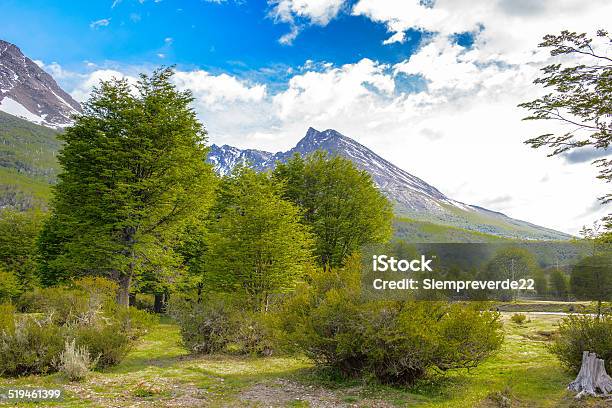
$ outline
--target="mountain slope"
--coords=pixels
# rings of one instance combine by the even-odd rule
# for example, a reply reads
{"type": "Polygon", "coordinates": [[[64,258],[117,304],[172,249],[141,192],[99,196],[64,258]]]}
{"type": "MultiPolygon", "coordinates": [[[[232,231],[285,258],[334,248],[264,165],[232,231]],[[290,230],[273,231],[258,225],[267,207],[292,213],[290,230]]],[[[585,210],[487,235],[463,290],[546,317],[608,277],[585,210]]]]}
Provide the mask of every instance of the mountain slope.
{"type": "Polygon", "coordinates": [[[50,127],[58,128],[68,126],[72,121],[70,116],[81,111],[81,106],[68,94],[60,88],[53,78],[30,59],[24,55],[18,47],[5,41],[0,40],[0,110],[25,119],[31,122],[50,127]]]}
{"type": "Polygon", "coordinates": [[[513,239],[554,240],[564,240],[572,237],[566,234],[509,217],[501,213],[462,203],[447,197],[436,188],[385,160],[364,146],[332,129],[321,132],[310,127],[303,139],[291,150],[274,154],[255,150],[241,150],[227,145],[220,147],[213,145],[208,158],[219,174],[229,174],[237,164],[248,164],[259,171],[272,169],[277,162],[284,162],[297,153],[305,156],[317,150],[321,150],[348,158],[358,167],[369,172],[377,186],[393,203],[396,215],[418,221],[461,228],[467,230],[513,239]]]}
{"type": "Polygon", "coordinates": [[[20,209],[25,209],[35,206],[45,206],[50,193],[50,184],[54,183],[59,169],[56,156],[61,144],[57,139],[58,132],[49,128],[37,125],[0,111],[0,208],[9,207],[20,209]]]}

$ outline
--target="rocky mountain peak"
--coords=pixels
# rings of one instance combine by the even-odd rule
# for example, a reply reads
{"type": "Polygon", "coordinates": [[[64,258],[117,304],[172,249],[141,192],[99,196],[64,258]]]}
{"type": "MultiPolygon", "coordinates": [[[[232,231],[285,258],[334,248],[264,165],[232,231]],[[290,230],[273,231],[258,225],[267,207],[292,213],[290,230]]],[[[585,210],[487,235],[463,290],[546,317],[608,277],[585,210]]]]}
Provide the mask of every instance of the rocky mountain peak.
{"type": "Polygon", "coordinates": [[[310,126],[305,135],[296,145],[295,149],[311,148],[323,145],[323,144],[336,143],[341,139],[346,137],[342,135],[338,132],[332,129],[328,129],[322,132],[317,130],[310,126]]]}
{"type": "Polygon", "coordinates": [[[81,111],[81,106],[72,97],[59,87],[55,80],[22,52],[16,45],[0,40],[0,110],[35,123],[55,128],[64,127],[72,123],[71,116],[81,111]]]}
{"type": "Polygon", "coordinates": [[[332,129],[320,131],[310,127],[303,138],[289,151],[274,153],[251,149],[240,149],[226,145],[220,146],[212,145],[208,160],[220,175],[228,175],[236,165],[248,165],[258,171],[266,171],[274,168],[278,162],[284,163],[297,153],[304,157],[318,150],[349,159],[359,168],[368,172],[371,176],[374,183],[393,204],[396,215],[434,223],[453,226],[510,238],[543,239],[567,239],[568,235],[522,221],[513,219],[505,215],[476,206],[462,203],[446,196],[435,187],[386,160],[355,140],[332,129]]]}

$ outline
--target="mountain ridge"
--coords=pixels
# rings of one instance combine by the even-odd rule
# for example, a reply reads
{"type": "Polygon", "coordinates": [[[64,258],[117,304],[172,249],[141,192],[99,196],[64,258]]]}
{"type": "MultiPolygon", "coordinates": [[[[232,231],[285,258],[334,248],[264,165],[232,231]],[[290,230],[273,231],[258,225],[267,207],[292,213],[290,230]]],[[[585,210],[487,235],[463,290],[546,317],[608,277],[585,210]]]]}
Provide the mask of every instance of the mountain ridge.
{"type": "Polygon", "coordinates": [[[435,187],[393,164],[351,138],[331,129],[320,131],[310,127],[303,138],[289,151],[273,153],[254,149],[241,149],[227,145],[219,146],[212,144],[208,159],[219,175],[228,175],[236,165],[247,164],[258,171],[272,170],[277,162],[285,162],[296,153],[306,156],[317,150],[323,150],[329,154],[342,156],[350,160],[359,168],[368,172],[376,185],[394,205],[395,214],[399,217],[406,217],[425,222],[430,222],[514,239],[553,240],[567,240],[573,236],[528,222],[512,218],[500,212],[487,209],[479,206],[466,204],[448,197],[435,187]]]}
{"type": "Polygon", "coordinates": [[[34,123],[53,128],[61,128],[72,124],[71,115],[81,112],[81,105],[59,86],[51,75],[46,72],[33,61],[24,55],[20,49],[14,44],[0,40],[0,110],[15,116],[20,117],[34,123]]]}

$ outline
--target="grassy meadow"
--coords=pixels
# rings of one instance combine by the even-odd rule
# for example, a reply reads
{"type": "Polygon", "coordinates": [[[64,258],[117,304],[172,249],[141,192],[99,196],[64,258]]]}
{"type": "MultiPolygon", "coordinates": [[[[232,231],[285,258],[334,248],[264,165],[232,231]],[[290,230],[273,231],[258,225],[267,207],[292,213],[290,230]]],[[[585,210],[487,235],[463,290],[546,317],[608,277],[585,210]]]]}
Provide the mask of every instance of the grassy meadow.
{"type": "MultiPolygon", "coordinates": [[[[409,388],[390,387],[359,381],[341,380],[316,369],[308,359],[293,357],[239,357],[223,355],[193,357],[181,346],[178,328],[171,320],[165,319],[137,343],[126,359],[119,365],[101,372],[94,372],[82,383],[70,383],[59,374],[0,380],[0,386],[60,388],[64,390],[65,400],[45,405],[68,407],[195,407],[203,406],[220,407],[244,406],[249,407],[447,407],[605,407],[606,400],[577,402],[564,388],[573,378],[545,348],[562,316],[527,313],[528,319],[524,325],[518,325],[510,321],[511,312],[503,312],[505,339],[501,350],[475,369],[448,373],[435,381],[424,380],[409,388]]],[[[33,403],[13,404],[9,406],[32,406],[33,403]]]]}

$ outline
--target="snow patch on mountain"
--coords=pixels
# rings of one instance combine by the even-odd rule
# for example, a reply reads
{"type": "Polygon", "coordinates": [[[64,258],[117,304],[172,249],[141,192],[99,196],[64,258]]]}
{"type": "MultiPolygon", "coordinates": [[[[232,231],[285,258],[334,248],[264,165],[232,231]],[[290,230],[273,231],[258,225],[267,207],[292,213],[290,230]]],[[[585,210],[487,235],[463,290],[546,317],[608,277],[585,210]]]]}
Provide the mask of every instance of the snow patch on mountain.
{"type": "Polygon", "coordinates": [[[40,125],[45,123],[45,118],[37,115],[31,112],[18,102],[9,97],[4,97],[0,102],[0,110],[10,114],[40,125]]]}
{"type": "Polygon", "coordinates": [[[80,104],[58,86],[54,79],[38,65],[23,54],[18,47],[5,41],[0,40],[0,110],[18,116],[35,123],[54,128],[61,128],[73,124],[72,115],[79,113],[81,109],[80,104]]]}

